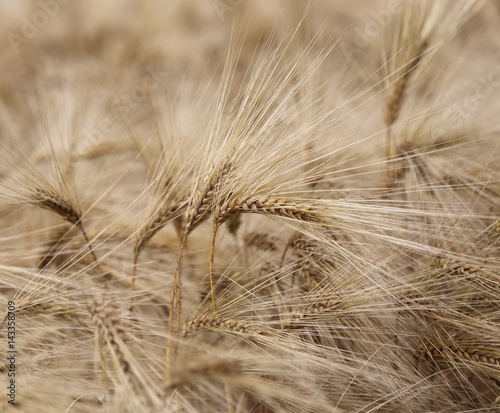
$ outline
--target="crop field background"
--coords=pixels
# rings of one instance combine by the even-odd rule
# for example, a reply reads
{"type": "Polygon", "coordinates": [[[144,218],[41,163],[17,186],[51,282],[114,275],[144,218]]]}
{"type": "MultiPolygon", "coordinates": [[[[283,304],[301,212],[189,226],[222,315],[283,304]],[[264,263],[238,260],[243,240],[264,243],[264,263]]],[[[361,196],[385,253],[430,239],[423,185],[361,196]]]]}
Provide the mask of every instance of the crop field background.
{"type": "Polygon", "coordinates": [[[500,412],[500,2],[496,0],[310,0],[103,0],[0,0],[0,376],[0,412],[47,413],[134,412],[237,413],[433,413],[500,412]]]}

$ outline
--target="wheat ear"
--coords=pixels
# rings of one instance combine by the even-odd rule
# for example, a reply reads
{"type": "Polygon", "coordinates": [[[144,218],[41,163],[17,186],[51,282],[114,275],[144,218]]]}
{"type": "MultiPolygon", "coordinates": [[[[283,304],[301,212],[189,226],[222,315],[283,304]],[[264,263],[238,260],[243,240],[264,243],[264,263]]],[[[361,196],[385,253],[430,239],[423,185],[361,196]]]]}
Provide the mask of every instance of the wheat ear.
{"type": "Polygon", "coordinates": [[[29,198],[32,204],[41,208],[55,213],[79,229],[82,234],[101,277],[101,281],[106,288],[104,273],[100,265],[96,254],[84,227],[82,219],[82,215],[76,207],[68,200],[62,197],[54,191],[38,188],[36,188],[30,193],[29,198]]]}
{"type": "Polygon", "coordinates": [[[334,311],[338,311],[343,308],[345,304],[338,293],[333,294],[328,294],[331,296],[322,300],[315,299],[315,301],[306,304],[298,308],[296,312],[292,316],[283,326],[283,328],[295,328],[300,325],[300,323],[308,318],[334,311]]]}
{"type": "Polygon", "coordinates": [[[88,319],[83,312],[78,310],[76,306],[46,302],[33,303],[29,302],[21,302],[16,312],[20,314],[28,313],[28,314],[51,315],[61,319],[61,320],[68,321],[83,328],[89,328],[90,324],[88,319]]]}
{"type": "Polygon", "coordinates": [[[189,233],[197,225],[204,219],[211,208],[214,200],[214,195],[221,184],[222,180],[228,176],[234,166],[231,163],[227,162],[216,172],[211,174],[210,178],[206,180],[205,184],[201,188],[195,195],[189,205],[186,216],[185,231],[189,233]]]}
{"type": "Polygon", "coordinates": [[[322,221],[319,210],[315,205],[302,203],[291,200],[268,197],[241,197],[225,204],[220,208],[216,209],[214,213],[214,219],[219,226],[234,214],[239,212],[244,213],[254,213],[287,218],[300,221],[317,223],[322,221]]]}
{"type": "Polygon", "coordinates": [[[183,334],[186,335],[190,334],[193,330],[202,329],[210,329],[218,331],[229,332],[247,335],[255,334],[260,335],[264,335],[268,333],[268,331],[255,325],[252,325],[241,320],[226,319],[217,314],[211,313],[201,315],[191,319],[184,328],[183,334]]]}
{"type": "Polygon", "coordinates": [[[498,368],[500,367],[500,354],[494,351],[494,349],[488,350],[481,349],[470,346],[458,346],[455,344],[437,344],[429,343],[417,352],[424,358],[430,358],[435,361],[441,361],[449,363],[452,361],[459,362],[475,362],[480,363],[498,368]]]}
{"type": "Polygon", "coordinates": [[[432,26],[437,23],[432,14],[434,10],[417,3],[410,2],[405,5],[405,9],[399,19],[392,48],[387,54],[386,68],[390,65],[392,73],[388,73],[387,80],[391,81],[389,94],[386,99],[385,106],[384,119],[386,126],[386,145],[387,177],[389,181],[392,176],[390,161],[394,154],[392,134],[393,126],[398,119],[402,109],[409,86],[416,70],[419,66],[426,51],[430,47],[432,26]],[[423,29],[427,25],[426,30],[423,29]]]}
{"type": "Polygon", "coordinates": [[[80,227],[81,225],[81,213],[72,205],[73,204],[56,193],[52,191],[39,188],[35,188],[30,195],[31,202],[35,205],[55,213],[73,225],[80,227]]]}
{"type": "MultiPolygon", "coordinates": [[[[424,54],[428,46],[428,41],[423,41],[418,47],[415,52],[415,57],[409,62],[407,70],[395,81],[391,94],[387,97],[385,108],[384,120],[389,131],[399,117],[400,113],[402,109],[408,87],[412,78],[413,74],[421,63],[424,54]]],[[[390,155],[392,155],[391,151],[390,155]]]]}
{"type": "Polygon", "coordinates": [[[393,125],[398,119],[402,109],[406,93],[413,74],[420,64],[424,53],[427,48],[427,41],[424,41],[417,50],[416,57],[411,60],[408,68],[401,77],[398,78],[393,87],[392,93],[387,97],[384,118],[386,125],[386,149],[387,171],[387,175],[388,179],[392,178],[390,163],[391,159],[394,154],[392,138],[393,125]]]}
{"type": "Polygon", "coordinates": [[[175,217],[183,212],[187,205],[185,200],[173,205],[166,205],[155,213],[141,229],[134,243],[134,256],[139,256],[142,251],[153,236],[175,217]]]}
{"type": "Polygon", "coordinates": [[[123,338],[126,332],[124,327],[119,320],[110,304],[103,299],[100,301],[94,301],[88,308],[92,322],[97,330],[97,336],[100,348],[104,382],[107,387],[107,378],[105,354],[103,346],[105,342],[111,351],[113,356],[113,360],[123,375],[126,381],[135,390],[142,382],[135,373],[128,356],[124,349],[127,347],[123,338]]]}
{"type": "Polygon", "coordinates": [[[200,360],[192,362],[177,368],[167,370],[165,377],[165,383],[164,390],[166,394],[170,394],[175,389],[198,380],[207,379],[228,378],[241,373],[241,368],[238,362],[223,359],[217,359],[213,360],[200,360]]]}

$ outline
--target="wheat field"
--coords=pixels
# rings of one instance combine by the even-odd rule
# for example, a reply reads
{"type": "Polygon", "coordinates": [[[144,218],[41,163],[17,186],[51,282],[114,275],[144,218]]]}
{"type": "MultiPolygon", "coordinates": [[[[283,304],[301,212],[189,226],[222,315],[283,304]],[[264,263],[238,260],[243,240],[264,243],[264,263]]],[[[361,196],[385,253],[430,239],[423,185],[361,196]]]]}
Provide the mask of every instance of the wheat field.
{"type": "Polygon", "coordinates": [[[312,0],[204,0],[140,1],[0,0],[0,178],[1,412],[46,413],[134,412],[239,413],[500,412],[500,3],[496,0],[312,0]]]}

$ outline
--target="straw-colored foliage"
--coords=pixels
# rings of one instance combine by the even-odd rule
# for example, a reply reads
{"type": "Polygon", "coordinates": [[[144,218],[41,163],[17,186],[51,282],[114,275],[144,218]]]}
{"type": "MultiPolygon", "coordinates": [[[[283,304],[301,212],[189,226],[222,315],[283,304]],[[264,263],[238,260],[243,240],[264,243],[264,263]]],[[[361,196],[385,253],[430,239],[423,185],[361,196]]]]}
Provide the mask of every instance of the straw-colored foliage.
{"type": "Polygon", "coordinates": [[[285,1],[176,0],[172,1],[5,1],[0,1],[0,288],[2,316],[0,411],[31,413],[222,412],[235,413],[499,412],[500,382],[500,70],[500,8],[495,0],[285,1]],[[5,389],[9,381],[8,302],[15,317],[15,407],[5,389]]]}

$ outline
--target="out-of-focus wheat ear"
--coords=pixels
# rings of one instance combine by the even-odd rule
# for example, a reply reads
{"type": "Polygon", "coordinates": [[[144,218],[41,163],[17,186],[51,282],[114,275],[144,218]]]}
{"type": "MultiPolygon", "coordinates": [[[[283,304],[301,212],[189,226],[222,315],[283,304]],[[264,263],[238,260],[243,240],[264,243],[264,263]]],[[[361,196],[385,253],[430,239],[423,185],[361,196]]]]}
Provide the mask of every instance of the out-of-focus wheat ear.
{"type": "Polygon", "coordinates": [[[164,390],[167,395],[177,388],[187,384],[190,384],[200,380],[209,379],[228,379],[237,374],[241,374],[241,365],[235,361],[224,359],[207,359],[205,360],[196,360],[178,367],[166,370],[164,378],[164,390]]]}
{"type": "Polygon", "coordinates": [[[271,216],[276,216],[306,222],[311,222],[318,223],[322,221],[319,209],[314,205],[310,205],[296,201],[285,199],[277,199],[270,197],[246,197],[232,200],[219,207],[215,208],[213,214],[213,228],[210,249],[209,270],[211,290],[212,306],[213,312],[217,311],[214,283],[213,281],[214,277],[213,271],[215,254],[215,245],[217,232],[218,228],[232,216],[238,213],[253,213],[271,216]]]}
{"type": "Polygon", "coordinates": [[[498,219],[486,229],[487,232],[489,236],[496,240],[500,240],[500,219],[498,219]]]}
{"type": "Polygon", "coordinates": [[[428,46],[428,41],[424,41],[418,45],[415,51],[415,55],[408,64],[408,68],[405,68],[405,72],[398,78],[392,86],[392,90],[386,101],[384,118],[388,131],[390,131],[392,127],[399,117],[400,113],[402,109],[406,93],[410,83],[413,74],[417,69],[428,46]]]}
{"type": "Polygon", "coordinates": [[[297,238],[300,238],[301,234],[299,233],[301,232],[295,231],[289,238],[286,244],[285,245],[281,258],[280,263],[280,268],[282,268],[283,267],[287,252],[290,249],[297,238]]]}
{"type": "Polygon", "coordinates": [[[65,243],[65,239],[69,232],[69,228],[66,223],[64,228],[58,230],[52,234],[50,240],[46,244],[43,255],[40,258],[37,267],[40,270],[44,270],[48,268],[54,261],[60,249],[62,244],[65,243]]]}
{"type": "Polygon", "coordinates": [[[144,391],[145,384],[134,368],[130,359],[130,355],[126,349],[125,338],[126,330],[109,302],[104,297],[99,300],[95,300],[88,307],[92,323],[96,328],[96,333],[101,355],[103,366],[104,379],[107,381],[107,365],[104,346],[105,343],[112,354],[113,361],[120,372],[122,378],[130,387],[133,391],[142,392],[144,391]]]}
{"type": "Polygon", "coordinates": [[[308,290],[311,290],[317,286],[322,284],[325,276],[318,265],[317,261],[311,258],[306,257],[299,259],[295,265],[296,270],[299,276],[306,280],[308,285],[307,286],[308,290]]]}
{"type": "Polygon", "coordinates": [[[500,394],[493,402],[490,406],[487,411],[487,413],[495,413],[495,410],[493,409],[500,408],[500,394]]]}
{"type": "Polygon", "coordinates": [[[100,275],[103,286],[108,289],[105,278],[104,272],[101,267],[96,254],[84,227],[81,212],[67,199],[66,199],[54,191],[40,188],[34,188],[29,194],[29,199],[31,204],[55,213],[79,229],[83,236],[100,275]]]}
{"type": "Polygon", "coordinates": [[[453,2],[449,1],[437,2],[422,0],[416,1],[410,0],[404,3],[402,12],[398,18],[397,24],[384,57],[385,78],[388,94],[385,101],[384,119],[386,127],[386,153],[388,186],[392,175],[391,160],[394,156],[396,147],[393,137],[393,126],[399,118],[406,99],[407,93],[416,76],[415,74],[422,64],[422,60],[434,54],[444,43],[448,38],[453,36],[470,15],[479,7],[481,2],[465,1],[453,2]]]}
{"type": "Polygon", "coordinates": [[[232,216],[238,213],[254,213],[272,216],[278,216],[299,221],[316,223],[321,222],[319,210],[313,205],[309,205],[291,200],[283,199],[277,199],[269,197],[265,197],[257,198],[249,197],[236,199],[225,204],[220,207],[215,208],[213,215],[214,216],[212,236],[210,250],[210,268],[209,272],[211,289],[212,305],[214,312],[216,312],[216,301],[214,284],[213,279],[213,272],[216,236],[218,228],[232,216]]]}
{"type": "Polygon", "coordinates": [[[313,318],[322,314],[334,312],[341,314],[343,308],[348,307],[338,292],[332,293],[319,295],[310,301],[305,303],[296,309],[289,320],[288,320],[283,324],[283,328],[289,329],[300,328],[306,323],[308,318],[313,318]]]}
{"type": "Polygon", "coordinates": [[[205,329],[236,334],[239,335],[267,335],[272,331],[241,320],[223,318],[218,314],[214,314],[212,311],[195,317],[186,324],[183,331],[183,335],[186,336],[192,332],[199,329],[205,329]]]}
{"type": "Polygon", "coordinates": [[[384,119],[386,127],[385,155],[387,164],[387,172],[388,186],[392,175],[391,160],[394,155],[395,145],[393,141],[393,126],[400,116],[409,87],[426,51],[431,44],[432,25],[437,23],[432,13],[436,11],[425,2],[418,3],[410,1],[404,4],[404,9],[397,21],[397,27],[390,42],[390,49],[386,52],[385,63],[388,94],[385,101],[384,119]]]}
{"type": "MultiPolygon", "coordinates": [[[[108,372],[109,368],[107,361],[104,344],[104,339],[102,335],[96,334],[95,340],[99,353],[100,360],[102,373],[102,384],[106,396],[110,393],[109,382],[108,372]]],[[[99,371],[97,360],[95,366],[95,371],[99,371]]]]}
{"type": "Polygon", "coordinates": [[[50,302],[35,302],[25,301],[20,303],[16,311],[19,315],[27,314],[49,315],[64,321],[69,321],[74,325],[88,329],[90,325],[88,318],[84,312],[79,310],[77,306],[62,304],[58,304],[50,302]]]}
{"type": "Polygon", "coordinates": [[[259,250],[266,251],[276,251],[278,248],[277,241],[279,241],[269,234],[262,232],[253,231],[248,233],[244,237],[245,245],[249,247],[253,247],[259,250]]]}
{"type": "Polygon", "coordinates": [[[394,155],[394,143],[392,138],[393,126],[399,117],[404,103],[406,93],[414,73],[418,67],[427,48],[427,41],[423,41],[416,49],[416,54],[409,63],[407,68],[403,74],[394,83],[391,92],[386,100],[384,118],[386,126],[386,148],[387,172],[386,170],[388,181],[393,177],[391,162],[394,155]]]}

